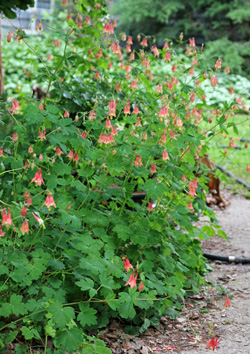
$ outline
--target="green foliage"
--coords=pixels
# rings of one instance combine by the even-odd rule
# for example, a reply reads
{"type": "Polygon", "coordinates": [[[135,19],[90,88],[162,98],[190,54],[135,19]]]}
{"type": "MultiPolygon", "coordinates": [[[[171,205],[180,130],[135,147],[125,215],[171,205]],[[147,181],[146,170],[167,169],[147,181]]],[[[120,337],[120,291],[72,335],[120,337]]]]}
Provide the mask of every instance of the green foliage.
{"type": "Polygon", "coordinates": [[[12,19],[16,18],[16,13],[14,12],[18,9],[25,10],[27,10],[29,6],[32,7],[34,6],[34,0],[8,0],[10,1],[5,1],[0,4],[0,13],[2,13],[8,18],[12,19]]]}
{"type": "MultiPolygon", "coordinates": [[[[105,19],[107,9],[87,0],[76,9],[71,9],[71,18],[66,19],[66,9],[59,16],[62,30],[56,31],[52,42],[50,36],[42,35],[35,50],[30,44],[34,39],[24,37],[17,46],[14,39],[8,44],[10,52],[15,49],[15,60],[19,65],[18,53],[32,54],[28,63],[31,75],[22,76],[21,87],[15,92],[16,100],[8,103],[8,114],[3,118],[6,129],[1,133],[0,162],[1,203],[2,225],[0,229],[0,282],[1,294],[0,307],[2,348],[17,336],[26,346],[16,345],[16,353],[26,352],[36,343],[47,353],[79,352],[86,353],[111,353],[98,338],[90,338],[86,335],[90,330],[104,328],[114,316],[141,331],[146,330],[150,324],[156,325],[162,315],[177,316],[186,293],[198,292],[205,281],[202,276],[209,270],[202,255],[199,241],[216,233],[226,237],[217,226],[214,212],[205,204],[206,172],[196,160],[197,151],[205,154],[210,136],[227,131],[226,114],[233,115],[237,109],[247,109],[245,102],[237,103],[235,97],[218,101],[217,86],[203,75],[204,65],[203,56],[188,45],[189,54],[185,54],[177,48],[159,50],[160,59],[138,50],[136,60],[127,55],[107,31],[112,32],[112,24],[105,19]],[[36,77],[48,93],[40,102],[31,97],[23,89],[36,77]],[[201,230],[195,226],[201,213],[211,219],[211,225],[201,230]],[[140,203],[136,202],[134,192],[145,193],[140,203]],[[53,342],[52,349],[47,348],[48,339],[53,342]],[[171,65],[165,58],[170,53],[171,65]],[[214,124],[207,123],[212,115],[214,124]],[[209,92],[207,101],[203,96],[209,92]]],[[[9,69],[18,77],[21,72],[12,64],[9,69]]],[[[214,76],[215,71],[207,66],[206,74],[214,76]]]]}
{"type": "Polygon", "coordinates": [[[111,13],[118,18],[118,32],[123,31],[133,36],[135,46],[138,47],[140,41],[136,40],[137,34],[142,34],[148,36],[156,36],[158,46],[163,46],[164,41],[168,38],[177,41],[181,32],[184,34],[184,42],[189,38],[195,37],[196,43],[200,46],[205,44],[205,50],[208,48],[207,56],[221,57],[230,68],[233,73],[238,74],[249,75],[249,62],[250,52],[248,44],[250,33],[249,19],[250,15],[249,5],[249,1],[238,1],[198,0],[171,1],[149,0],[146,1],[138,0],[133,1],[133,5],[130,1],[115,0],[110,7],[111,13]]]}

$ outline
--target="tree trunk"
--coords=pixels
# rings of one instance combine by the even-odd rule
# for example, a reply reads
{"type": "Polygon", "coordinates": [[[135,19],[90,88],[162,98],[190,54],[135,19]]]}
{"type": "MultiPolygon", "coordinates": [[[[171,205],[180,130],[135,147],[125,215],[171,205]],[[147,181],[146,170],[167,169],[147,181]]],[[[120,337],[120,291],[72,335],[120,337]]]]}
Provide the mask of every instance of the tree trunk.
{"type": "Polygon", "coordinates": [[[1,17],[0,19],[0,93],[1,95],[4,91],[4,72],[3,68],[2,53],[2,39],[1,22],[1,17]]]}

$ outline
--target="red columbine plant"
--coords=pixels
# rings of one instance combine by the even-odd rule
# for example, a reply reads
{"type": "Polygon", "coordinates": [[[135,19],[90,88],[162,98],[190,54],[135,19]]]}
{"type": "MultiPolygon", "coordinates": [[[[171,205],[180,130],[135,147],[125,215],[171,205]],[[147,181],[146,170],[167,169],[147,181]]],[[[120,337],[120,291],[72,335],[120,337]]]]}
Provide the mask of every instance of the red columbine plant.
{"type": "Polygon", "coordinates": [[[29,234],[29,225],[27,220],[25,219],[20,229],[20,230],[24,236],[25,233],[29,234]]]}
{"type": "Polygon", "coordinates": [[[52,206],[56,208],[56,203],[55,205],[54,199],[50,192],[48,192],[48,194],[46,198],[46,200],[43,205],[46,205],[49,210],[51,209],[51,205],[52,206]]]}

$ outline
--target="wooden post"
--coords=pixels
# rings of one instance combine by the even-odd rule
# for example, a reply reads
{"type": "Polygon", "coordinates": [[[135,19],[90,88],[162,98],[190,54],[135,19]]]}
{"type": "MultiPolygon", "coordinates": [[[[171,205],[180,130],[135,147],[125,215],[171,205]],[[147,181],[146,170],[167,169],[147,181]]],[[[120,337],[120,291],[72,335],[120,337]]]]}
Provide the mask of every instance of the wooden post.
{"type": "Polygon", "coordinates": [[[3,68],[2,51],[2,35],[1,20],[1,16],[0,18],[0,93],[1,95],[4,91],[4,72],[3,68]]]}

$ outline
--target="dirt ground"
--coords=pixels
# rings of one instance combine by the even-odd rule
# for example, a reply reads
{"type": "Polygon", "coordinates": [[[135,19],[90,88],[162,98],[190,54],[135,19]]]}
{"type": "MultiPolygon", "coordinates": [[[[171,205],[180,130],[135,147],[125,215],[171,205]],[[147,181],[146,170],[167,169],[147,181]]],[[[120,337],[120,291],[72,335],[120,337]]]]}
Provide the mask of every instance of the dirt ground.
{"type": "MultiPolygon", "coordinates": [[[[212,287],[198,295],[194,295],[188,299],[184,309],[178,319],[172,320],[162,317],[160,325],[156,328],[150,328],[147,334],[133,336],[125,334],[116,321],[103,333],[103,337],[113,353],[146,354],[153,353],[158,354],[171,352],[189,354],[206,354],[210,352],[205,345],[214,337],[219,338],[220,342],[215,350],[218,354],[250,354],[250,265],[216,262],[211,263],[214,269],[207,277],[217,285],[226,288],[232,296],[230,307],[225,308],[225,295],[212,287]]],[[[222,227],[229,237],[230,245],[226,240],[214,237],[203,242],[202,247],[204,252],[221,255],[243,257],[250,258],[250,201],[241,196],[233,196],[226,192],[226,198],[231,204],[224,210],[215,207],[215,211],[222,227]]]]}

